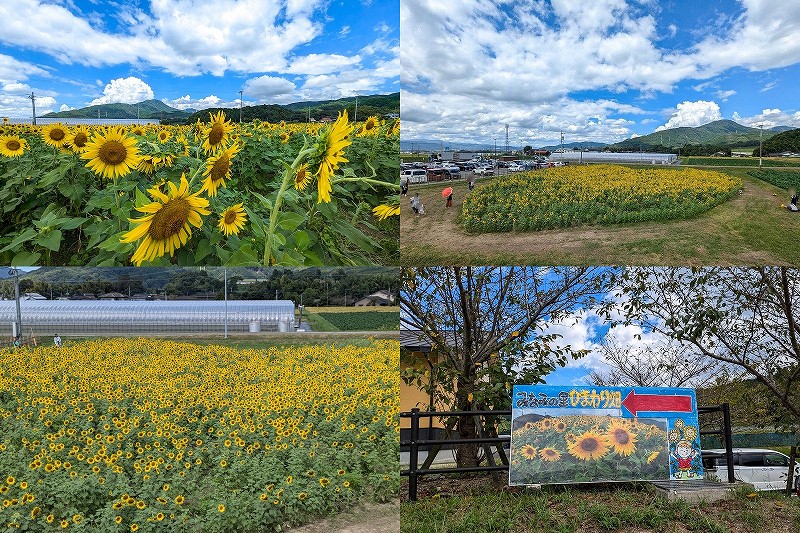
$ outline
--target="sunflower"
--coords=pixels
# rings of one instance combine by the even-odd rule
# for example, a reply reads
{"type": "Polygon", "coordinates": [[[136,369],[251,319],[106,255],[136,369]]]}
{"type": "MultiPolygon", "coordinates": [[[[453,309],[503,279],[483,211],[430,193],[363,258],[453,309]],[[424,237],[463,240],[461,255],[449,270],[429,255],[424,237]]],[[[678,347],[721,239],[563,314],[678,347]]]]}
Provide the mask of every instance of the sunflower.
{"type": "Polygon", "coordinates": [[[534,459],[537,455],[537,449],[530,445],[524,445],[520,451],[520,455],[528,459],[534,459]]]}
{"type": "Polygon", "coordinates": [[[86,150],[90,135],[88,128],[82,125],[79,125],[68,135],[67,142],[70,146],[73,152],[79,154],[86,150]]]}
{"type": "Polygon", "coordinates": [[[287,144],[289,140],[291,136],[292,135],[288,132],[282,132],[280,135],[281,142],[285,144],[286,142],[287,144]]]}
{"type": "Polygon", "coordinates": [[[296,169],[295,174],[294,185],[297,190],[304,190],[307,185],[311,179],[311,175],[308,171],[308,163],[303,163],[296,169]]]}
{"type": "Polygon", "coordinates": [[[592,431],[587,431],[570,444],[568,444],[568,449],[569,453],[578,459],[582,460],[599,459],[608,453],[609,449],[609,444],[606,436],[592,431]]]}
{"type": "Polygon", "coordinates": [[[11,158],[21,156],[29,146],[26,140],[16,135],[5,135],[0,137],[0,152],[3,156],[11,158]]]}
{"type": "Polygon", "coordinates": [[[140,126],[137,126],[132,128],[131,132],[133,135],[140,136],[144,136],[146,133],[146,129],[140,126]]]}
{"type": "Polygon", "coordinates": [[[563,420],[559,420],[554,424],[554,428],[557,432],[562,433],[566,430],[567,426],[567,425],[563,420]]]}
{"type": "Polygon", "coordinates": [[[380,127],[380,120],[375,116],[369,116],[361,128],[358,134],[360,136],[372,136],[376,135],[380,127]]]}
{"type": "Polygon", "coordinates": [[[637,434],[630,431],[625,425],[613,422],[607,430],[608,439],[610,444],[613,445],[615,452],[619,455],[628,456],[636,450],[636,441],[637,434]]]}
{"type": "Polygon", "coordinates": [[[543,418],[539,423],[539,425],[540,429],[545,430],[551,429],[553,424],[552,425],[552,420],[549,418],[543,418]]]}
{"type": "Polygon", "coordinates": [[[648,463],[646,464],[651,464],[658,456],[660,453],[660,451],[653,451],[648,457],[646,462],[648,463]]]}
{"type": "Polygon", "coordinates": [[[141,159],[135,139],[126,135],[121,128],[110,129],[106,134],[98,133],[93,136],[91,141],[87,144],[84,152],[80,154],[82,158],[88,160],[87,167],[107,178],[113,179],[126,175],[140,163],[141,159]]]}
{"type": "Polygon", "coordinates": [[[216,155],[209,158],[206,162],[206,167],[203,173],[205,179],[201,190],[208,191],[208,196],[212,197],[217,195],[217,188],[225,186],[225,179],[230,179],[231,169],[231,161],[240,149],[235,144],[216,155]]]}
{"type": "Polygon", "coordinates": [[[206,138],[202,145],[205,152],[214,154],[225,148],[228,138],[228,134],[233,131],[233,125],[227,120],[223,111],[219,111],[216,115],[210,114],[211,121],[208,127],[203,129],[203,134],[206,138]]]}
{"type": "Polygon", "coordinates": [[[378,217],[379,220],[383,220],[391,216],[399,216],[400,212],[400,205],[388,205],[382,204],[377,206],[373,210],[373,214],[378,217]]]}
{"type": "Polygon", "coordinates": [[[246,214],[242,202],[226,209],[222,214],[218,226],[226,237],[232,234],[238,234],[241,229],[243,228],[246,221],[246,214]]]}
{"type": "Polygon", "coordinates": [[[317,142],[317,156],[320,160],[318,169],[316,173],[318,189],[318,202],[330,202],[331,182],[331,177],[341,162],[350,162],[343,157],[343,150],[352,143],[346,137],[353,131],[353,126],[348,124],[347,112],[345,110],[328,129],[324,130],[317,142]]]}
{"type": "Polygon", "coordinates": [[[69,134],[69,129],[65,126],[59,123],[54,123],[42,128],[41,132],[44,142],[49,145],[59,148],[63,147],[67,141],[69,134]]]}
{"type": "Polygon", "coordinates": [[[169,131],[165,129],[163,129],[159,131],[158,136],[159,141],[164,142],[165,142],[170,139],[171,135],[169,131]]]}
{"type": "Polygon", "coordinates": [[[191,225],[199,229],[202,225],[201,215],[207,215],[211,212],[204,208],[209,205],[209,201],[199,196],[200,192],[189,194],[189,183],[182,174],[179,188],[169,181],[170,194],[166,195],[156,187],[147,190],[156,201],[135,209],[148,215],[138,219],[128,219],[132,223],[138,225],[119,239],[124,243],[128,243],[143,239],[131,260],[139,267],[144,260],[150,261],[169,252],[170,256],[188,240],[192,230],[191,225]]]}
{"type": "Polygon", "coordinates": [[[561,458],[561,454],[557,450],[547,447],[549,448],[544,448],[539,451],[539,455],[543,461],[548,461],[550,462],[559,460],[561,458]]]}

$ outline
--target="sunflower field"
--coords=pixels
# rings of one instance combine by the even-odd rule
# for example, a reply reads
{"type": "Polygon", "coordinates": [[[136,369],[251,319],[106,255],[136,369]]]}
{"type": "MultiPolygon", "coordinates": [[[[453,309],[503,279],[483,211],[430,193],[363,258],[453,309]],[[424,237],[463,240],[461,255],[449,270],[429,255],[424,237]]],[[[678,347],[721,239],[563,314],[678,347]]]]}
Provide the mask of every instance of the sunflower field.
{"type": "Polygon", "coordinates": [[[119,127],[0,125],[0,264],[31,265],[327,265],[394,264],[399,260],[399,121],[383,121],[374,116],[353,125],[344,111],[334,123],[276,124],[257,122],[233,124],[220,112],[204,123],[182,126],[155,125],[119,127]]]}
{"type": "Polygon", "coordinates": [[[46,347],[0,350],[0,523],[4,527],[37,532],[80,528],[92,531],[280,531],[283,527],[337,512],[363,497],[386,502],[399,492],[399,411],[398,342],[373,340],[364,347],[332,345],[250,350],[148,339],[109,339],[68,344],[64,348],[46,347]]]}
{"type": "Polygon", "coordinates": [[[591,415],[565,415],[558,417],[544,417],[537,421],[526,422],[524,426],[514,430],[510,455],[510,481],[517,484],[562,483],[625,480],[669,479],[669,448],[665,423],[649,419],[628,419],[591,415]]]}
{"type": "Polygon", "coordinates": [[[693,217],[733,197],[741,187],[741,180],[724,173],[691,169],[635,168],[613,165],[591,165],[562,167],[517,174],[499,178],[469,193],[463,202],[460,220],[466,230],[473,233],[539,230],[585,224],[606,224],[665,220],[693,217]]]}

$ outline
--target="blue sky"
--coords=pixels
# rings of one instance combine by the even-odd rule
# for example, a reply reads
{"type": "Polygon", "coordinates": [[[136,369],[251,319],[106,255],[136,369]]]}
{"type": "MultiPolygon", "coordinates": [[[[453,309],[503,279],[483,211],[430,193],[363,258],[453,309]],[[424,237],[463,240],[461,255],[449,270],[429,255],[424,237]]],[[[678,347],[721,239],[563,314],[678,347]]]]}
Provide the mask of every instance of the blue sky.
{"type": "Polygon", "coordinates": [[[31,117],[30,100],[25,96],[32,91],[37,95],[37,114],[100,103],[133,102],[154,98],[181,109],[239,106],[239,90],[244,90],[244,105],[333,99],[347,96],[399,92],[399,0],[147,0],[15,0],[4,5],[0,38],[0,116],[31,117]]]}
{"type": "Polygon", "coordinates": [[[556,143],[563,129],[566,141],[614,142],[667,127],[696,126],[718,119],[731,119],[746,125],[800,127],[800,104],[796,97],[800,68],[800,3],[777,0],[598,0],[519,0],[513,1],[459,0],[443,3],[436,0],[402,0],[400,10],[402,34],[401,64],[403,139],[436,139],[453,142],[492,142],[493,138],[505,139],[505,124],[509,124],[509,140],[511,145],[542,145],[556,143]]]}

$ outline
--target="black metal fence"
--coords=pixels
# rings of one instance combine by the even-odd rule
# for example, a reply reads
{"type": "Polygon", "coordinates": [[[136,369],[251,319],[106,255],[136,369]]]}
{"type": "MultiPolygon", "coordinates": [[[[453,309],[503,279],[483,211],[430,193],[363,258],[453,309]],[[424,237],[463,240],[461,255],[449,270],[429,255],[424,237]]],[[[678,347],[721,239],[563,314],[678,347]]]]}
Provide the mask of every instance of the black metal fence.
{"type": "MultiPolygon", "coordinates": [[[[401,476],[409,477],[408,496],[410,501],[417,501],[418,478],[432,474],[454,474],[459,473],[501,471],[509,469],[508,459],[503,449],[503,445],[510,442],[510,436],[468,438],[420,439],[420,418],[446,418],[460,416],[491,417],[511,416],[511,411],[422,411],[415,407],[409,412],[400,412],[400,418],[410,418],[410,439],[400,441],[401,447],[409,447],[409,468],[400,472],[401,476]],[[436,468],[430,468],[436,454],[443,445],[458,445],[461,444],[482,444],[485,453],[486,466],[436,468]],[[420,469],[419,456],[420,447],[433,446],[433,456],[429,455],[420,469]],[[502,464],[495,464],[491,445],[495,445],[502,464]]],[[[721,412],[723,416],[723,427],[718,430],[701,430],[699,435],[718,435],[722,437],[726,454],[727,471],[729,484],[735,482],[733,465],[732,432],[729,403],[714,406],[698,407],[698,415],[721,412]]]]}

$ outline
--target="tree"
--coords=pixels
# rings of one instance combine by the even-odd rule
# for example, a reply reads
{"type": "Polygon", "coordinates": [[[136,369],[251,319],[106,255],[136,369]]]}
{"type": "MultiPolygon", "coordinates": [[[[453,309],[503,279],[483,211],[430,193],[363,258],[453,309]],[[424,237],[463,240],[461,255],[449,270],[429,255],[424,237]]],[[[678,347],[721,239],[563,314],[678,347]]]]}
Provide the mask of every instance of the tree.
{"type": "Polygon", "coordinates": [[[618,278],[620,288],[628,299],[625,308],[627,323],[638,322],[646,329],[661,332],[694,349],[704,356],[730,367],[741,369],[764,386],[765,391],[784,408],[796,425],[800,420],[800,326],[797,315],[800,311],[800,271],[783,267],[762,267],[758,268],[710,268],[697,270],[650,268],[627,269],[618,278]]]}
{"type": "MultiPolygon", "coordinates": [[[[454,410],[510,409],[511,386],[516,383],[536,383],[557,367],[565,364],[569,356],[581,356],[584,352],[556,346],[557,336],[541,332],[547,322],[568,318],[580,308],[595,305],[602,299],[609,270],[596,268],[426,267],[403,269],[401,277],[401,328],[418,331],[429,339],[439,356],[438,361],[430,360],[428,369],[407,368],[402,376],[406,383],[422,387],[437,405],[442,404],[454,410]]],[[[461,445],[456,447],[458,466],[475,466],[478,461],[477,446],[461,445]]],[[[460,416],[456,426],[460,438],[476,438],[479,429],[473,416],[460,416]]],[[[482,428],[491,434],[493,427],[482,428]]]]}
{"type": "Polygon", "coordinates": [[[702,387],[712,382],[716,376],[714,370],[720,365],[688,347],[665,338],[642,346],[622,346],[613,334],[608,334],[600,347],[600,351],[609,367],[607,372],[596,371],[592,372],[589,379],[595,384],[601,386],[679,387],[702,387]]]}

